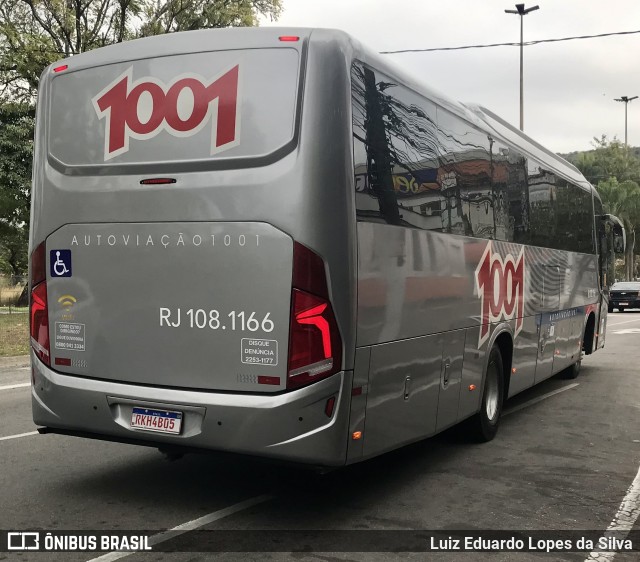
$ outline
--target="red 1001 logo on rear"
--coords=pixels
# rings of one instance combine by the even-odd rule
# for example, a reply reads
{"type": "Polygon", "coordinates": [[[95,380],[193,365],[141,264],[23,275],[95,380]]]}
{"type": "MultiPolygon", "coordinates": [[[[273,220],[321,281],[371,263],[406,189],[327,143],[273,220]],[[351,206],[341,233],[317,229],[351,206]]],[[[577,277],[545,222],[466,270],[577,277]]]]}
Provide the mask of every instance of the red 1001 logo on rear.
{"type": "Polygon", "coordinates": [[[490,323],[502,320],[510,320],[516,318],[514,337],[518,335],[523,326],[524,314],[524,296],[525,270],[524,247],[520,252],[516,260],[510,253],[503,259],[500,254],[492,251],[492,242],[488,242],[475,273],[476,288],[481,301],[481,322],[478,345],[480,348],[490,335],[490,323]]]}
{"type": "Polygon", "coordinates": [[[144,140],[152,138],[164,131],[175,137],[188,137],[196,134],[212,120],[211,155],[239,145],[239,110],[238,106],[239,66],[237,65],[214,78],[209,80],[195,74],[182,74],[167,84],[150,76],[133,81],[133,66],[127,70],[91,100],[99,119],[106,119],[104,154],[105,161],[128,151],[130,138],[144,140]]]}

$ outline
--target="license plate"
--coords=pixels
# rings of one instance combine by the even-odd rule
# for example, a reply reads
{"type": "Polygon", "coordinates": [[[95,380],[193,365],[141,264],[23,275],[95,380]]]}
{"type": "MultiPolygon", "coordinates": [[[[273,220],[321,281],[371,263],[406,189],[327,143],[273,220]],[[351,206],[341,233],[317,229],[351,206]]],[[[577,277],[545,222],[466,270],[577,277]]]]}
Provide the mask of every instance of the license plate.
{"type": "Polygon", "coordinates": [[[623,306],[627,306],[630,304],[627,302],[620,302],[618,304],[623,306]]]}
{"type": "Polygon", "coordinates": [[[131,425],[132,428],[159,433],[179,434],[181,430],[183,412],[161,410],[138,407],[132,408],[131,425]]]}

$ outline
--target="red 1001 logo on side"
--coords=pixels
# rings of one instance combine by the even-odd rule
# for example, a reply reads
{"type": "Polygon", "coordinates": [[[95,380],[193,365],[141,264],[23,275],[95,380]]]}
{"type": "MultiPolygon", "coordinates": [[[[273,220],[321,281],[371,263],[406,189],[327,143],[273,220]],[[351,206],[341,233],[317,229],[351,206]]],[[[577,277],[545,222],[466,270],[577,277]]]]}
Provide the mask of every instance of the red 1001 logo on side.
{"type": "Polygon", "coordinates": [[[520,252],[516,260],[510,253],[503,259],[500,254],[492,251],[492,242],[489,242],[476,269],[475,274],[476,289],[481,300],[481,322],[478,345],[480,348],[490,335],[490,324],[494,322],[516,318],[514,337],[518,335],[523,326],[524,314],[524,296],[525,270],[524,247],[520,252]]]}

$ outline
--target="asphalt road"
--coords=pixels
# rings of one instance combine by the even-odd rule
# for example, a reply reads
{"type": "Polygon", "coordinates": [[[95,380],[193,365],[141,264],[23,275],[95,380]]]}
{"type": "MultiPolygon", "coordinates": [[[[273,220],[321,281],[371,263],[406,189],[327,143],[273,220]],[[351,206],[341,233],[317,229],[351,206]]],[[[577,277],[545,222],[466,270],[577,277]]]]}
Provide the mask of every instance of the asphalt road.
{"type": "MultiPolygon", "coordinates": [[[[640,500],[630,488],[640,469],[640,311],[610,314],[606,348],[584,359],[581,374],[574,382],[553,378],[509,401],[497,438],[488,444],[468,444],[452,431],[375,459],[322,476],[294,467],[218,455],[190,455],[171,463],[153,449],[53,435],[35,435],[30,408],[29,369],[21,362],[0,368],[0,529],[154,530],[159,533],[189,522],[194,530],[164,543],[177,545],[203,538],[199,530],[266,530],[325,529],[329,530],[510,529],[560,530],[565,529],[607,530],[626,497],[627,507],[640,500]]],[[[124,558],[129,561],[226,559],[387,560],[391,554],[339,552],[348,541],[344,535],[335,535],[334,553],[135,553],[124,558]]],[[[412,560],[585,560],[585,553],[403,554],[394,557],[412,560]]],[[[0,553],[0,560],[94,560],[101,554],[0,553]]],[[[607,559],[625,562],[639,559],[637,553],[617,553],[607,559]]]]}

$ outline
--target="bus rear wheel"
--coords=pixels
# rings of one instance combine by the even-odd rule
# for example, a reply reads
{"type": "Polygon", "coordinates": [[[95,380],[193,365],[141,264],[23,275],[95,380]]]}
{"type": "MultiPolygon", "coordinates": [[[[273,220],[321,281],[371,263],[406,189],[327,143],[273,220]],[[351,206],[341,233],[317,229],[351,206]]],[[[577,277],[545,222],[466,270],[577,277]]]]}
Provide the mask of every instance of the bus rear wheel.
{"type": "Polygon", "coordinates": [[[503,360],[499,347],[494,345],[490,352],[486,370],[480,411],[468,421],[468,430],[475,441],[482,442],[487,442],[493,439],[497,432],[503,404],[504,381],[503,360]]]}
{"type": "Polygon", "coordinates": [[[573,379],[577,378],[580,372],[581,364],[581,360],[580,360],[565,369],[562,373],[563,378],[568,379],[573,379]]]}

